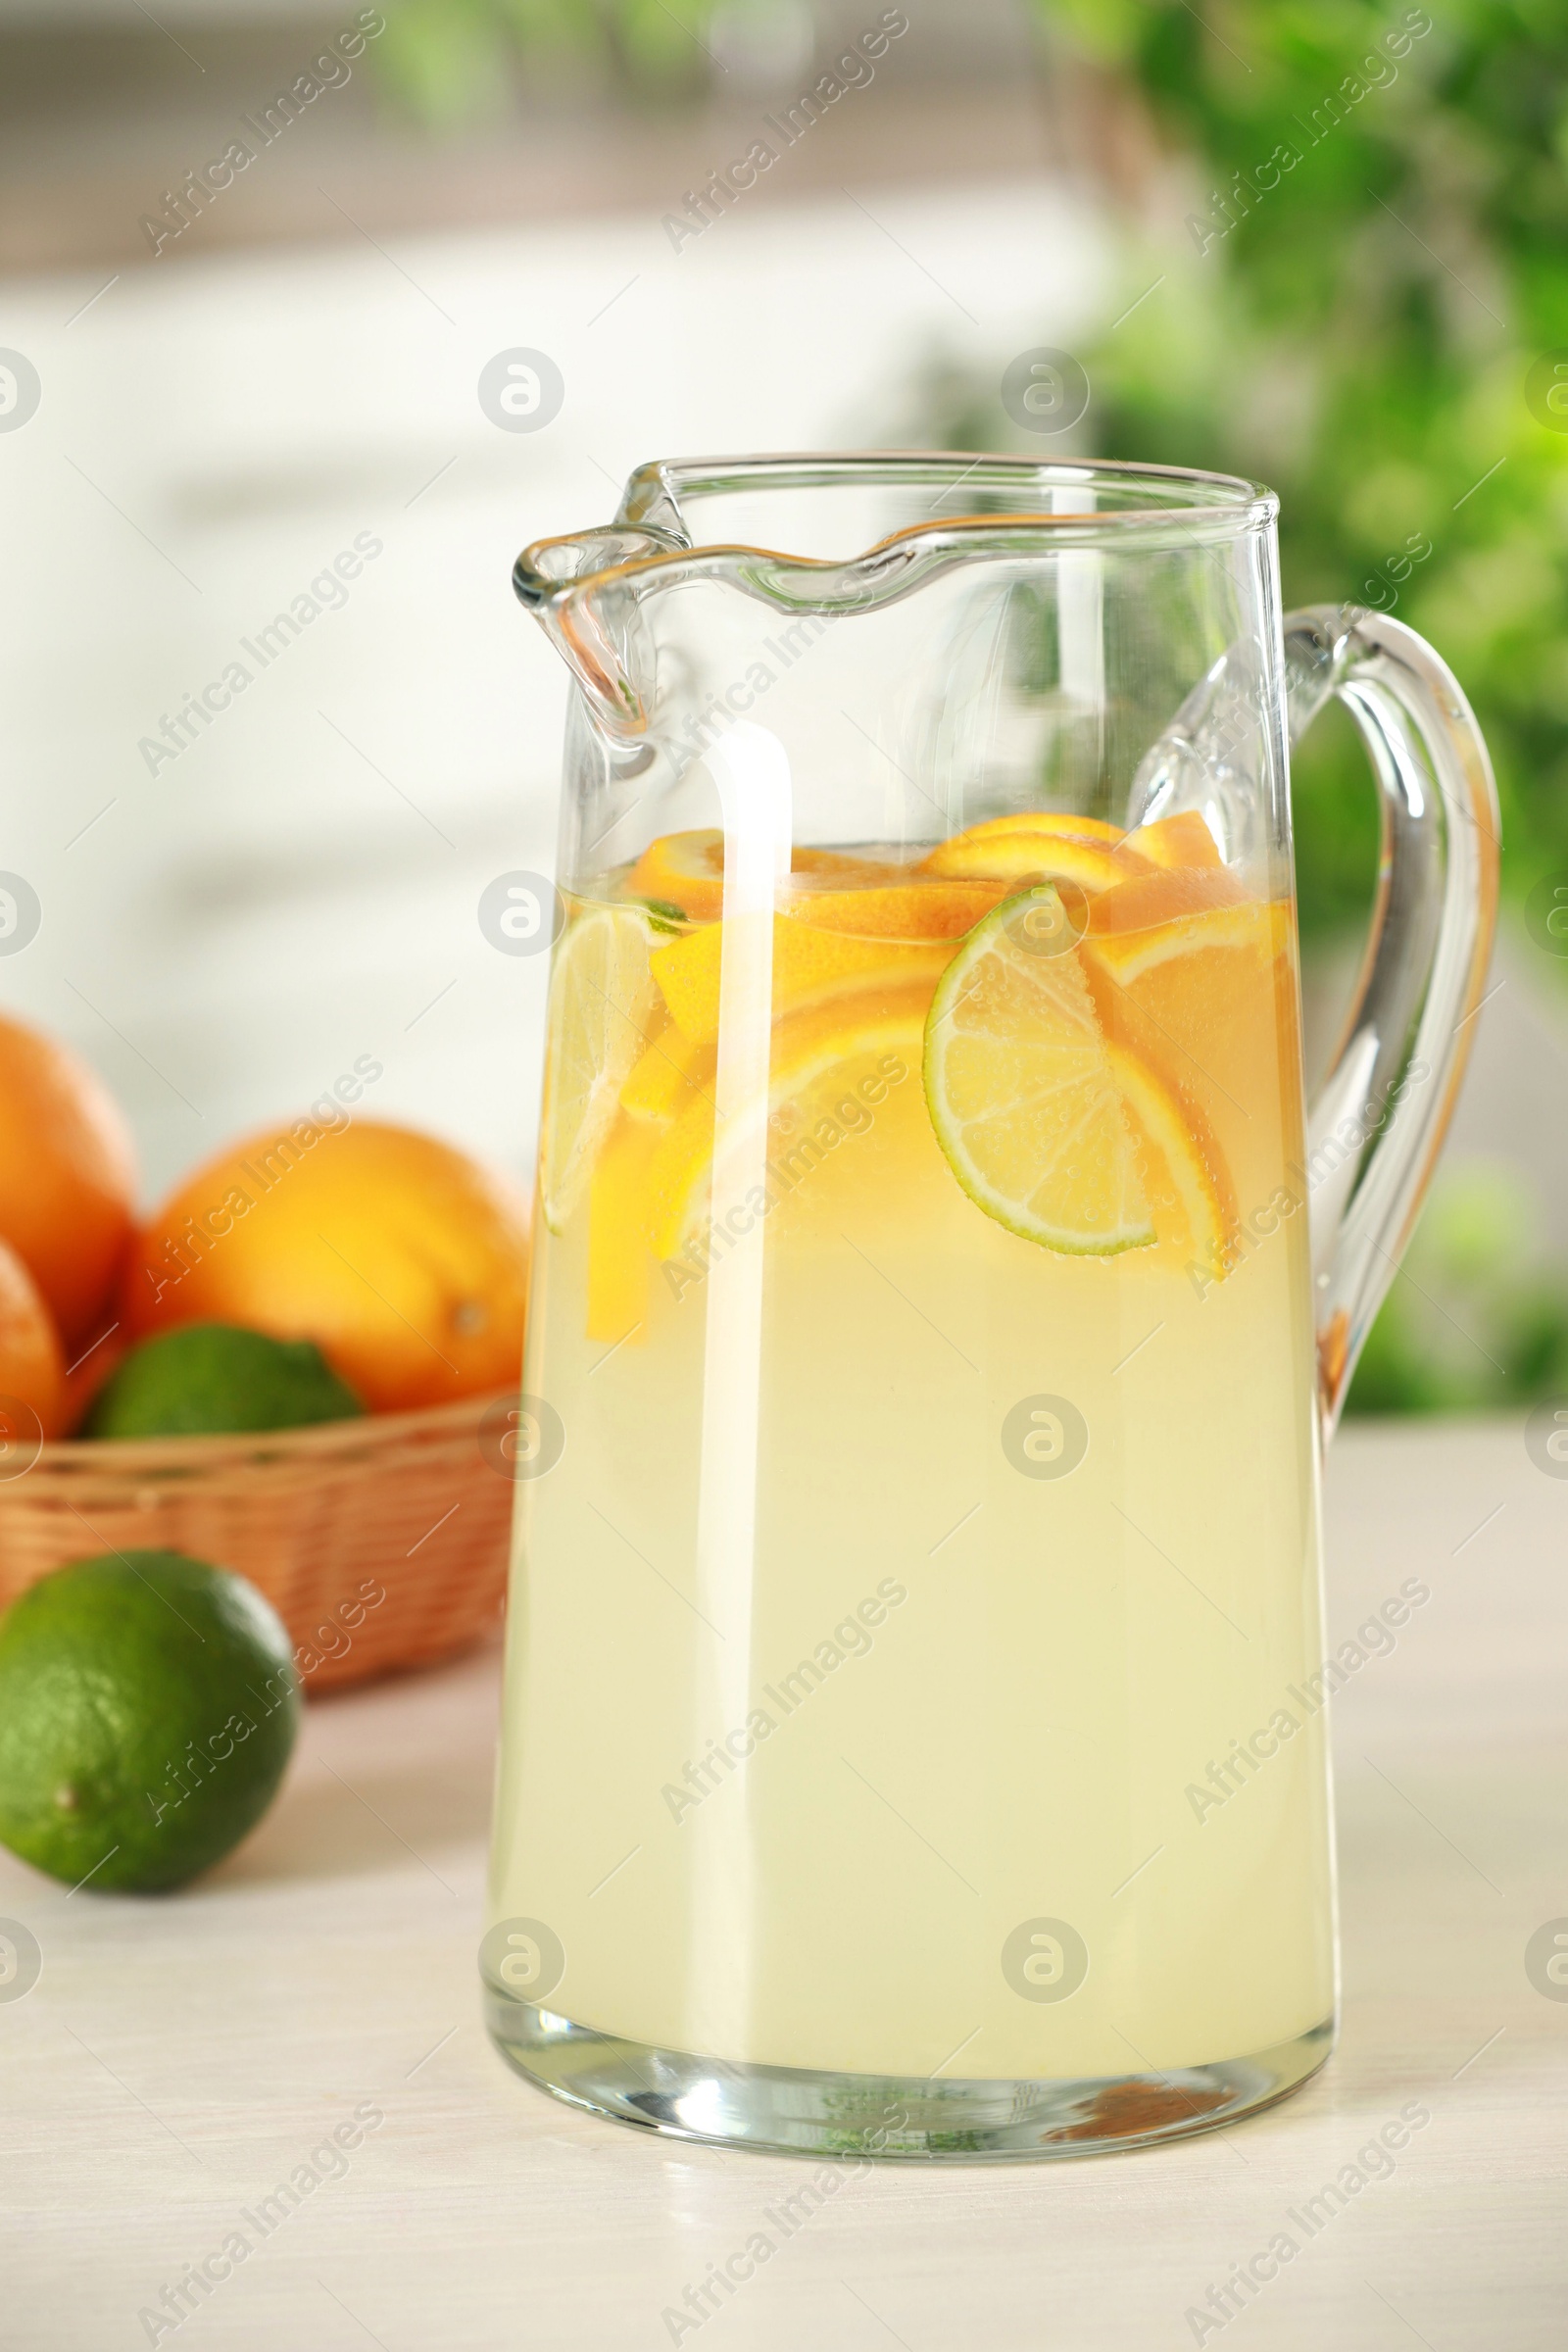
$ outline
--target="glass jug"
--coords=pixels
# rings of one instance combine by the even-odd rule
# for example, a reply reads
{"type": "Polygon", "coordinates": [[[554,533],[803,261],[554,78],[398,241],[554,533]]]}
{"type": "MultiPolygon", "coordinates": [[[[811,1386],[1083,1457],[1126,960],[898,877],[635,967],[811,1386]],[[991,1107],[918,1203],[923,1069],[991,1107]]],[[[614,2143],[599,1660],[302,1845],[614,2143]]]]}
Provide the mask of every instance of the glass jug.
{"type": "Polygon", "coordinates": [[[649,465],[632,476],[613,525],[526,550],[514,585],[573,670],[549,1006],[535,1267],[521,1400],[505,1447],[519,1484],[489,1925],[480,1953],[492,2034],[521,2072],[573,2103],[687,2137],[835,2154],[976,2158],[1091,2153],[1219,2126],[1287,2092],[1325,2061],[1334,2032],[1336,1959],[1318,1521],[1319,1451],[1412,1223],[1452,1105],[1490,956],[1497,871],[1496,804],[1485,746],[1449,670],[1400,622],[1347,607],[1280,615],[1274,495],[1242,479],[1144,466],[901,453],[649,465]],[[1303,1108],[1287,747],[1332,695],[1355,715],[1382,792],[1384,857],[1357,1004],[1311,1114],[1303,1108]]]}

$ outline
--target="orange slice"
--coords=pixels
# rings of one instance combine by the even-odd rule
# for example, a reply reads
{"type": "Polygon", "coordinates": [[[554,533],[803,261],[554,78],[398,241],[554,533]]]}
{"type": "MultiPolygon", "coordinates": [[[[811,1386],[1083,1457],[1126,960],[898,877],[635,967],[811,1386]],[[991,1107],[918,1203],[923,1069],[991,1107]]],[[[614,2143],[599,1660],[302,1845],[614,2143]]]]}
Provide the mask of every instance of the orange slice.
{"type": "Polygon", "coordinates": [[[1026,810],[1004,815],[974,824],[953,839],[970,843],[1021,831],[1055,837],[1076,839],[1109,848],[1119,843],[1124,837],[1124,828],[1096,818],[1071,812],[1026,810]]]}
{"type": "Polygon", "coordinates": [[[1272,956],[1283,942],[1282,923],[1288,919],[1283,903],[1251,899],[1222,865],[1211,869],[1185,868],[1128,881],[1096,902],[1091,911],[1087,944],[1098,964],[1122,987],[1129,987],[1173,957],[1186,958],[1200,949],[1238,949],[1272,956]]]}
{"type": "MultiPolygon", "coordinates": [[[[765,1120],[770,1130],[765,1200],[755,1205],[754,1216],[764,1216],[824,1157],[824,1147],[812,1140],[819,1117],[830,1102],[863,1069],[886,1086],[899,1084],[918,1062],[931,987],[907,984],[897,988],[864,990],[788,1014],[774,1028],[767,1090],[731,1121],[717,1151],[743,1147],[765,1120]]],[[[688,1106],[661,1140],[650,1163],[645,1194],[645,1231],[655,1256],[666,1261],[682,1254],[702,1231],[710,1196],[715,1150],[715,1111],[710,1100],[699,1100],[688,1106]]]]}
{"type": "Polygon", "coordinates": [[[1199,811],[1186,811],[1140,827],[1127,835],[1114,854],[1117,864],[1135,872],[1134,859],[1161,868],[1193,867],[1216,868],[1224,864],[1218,846],[1203,816],[1199,811]]]}
{"type": "Polygon", "coordinates": [[[1130,883],[1094,903],[1080,951],[1106,1035],[1125,1044],[1174,1092],[1217,1177],[1227,1222],[1233,1226],[1237,1192],[1249,1208],[1268,1199],[1281,1179],[1277,1161],[1282,1118],[1288,1144],[1294,1135],[1280,1077],[1296,1064],[1296,985],[1292,962],[1292,917],[1288,902],[1248,898],[1227,870],[1188,868],[1130,883]]]}
{"type": "Polygon", "coordinates": [[[587,1337],[616,1343],[633,1337],[646,1322],[650,1264],[642,1214],[648,1167],[658,1144],[658,1130],[623,1117],[603,1147],[594,1165],[589,1188],[589,1236],[587,1289],[587,1337]]]}
{"type": "MultiPolygon", "coordinates": [[[[815,918],[820,900],[798,902],[812,920],[778,914],[773,919],[772,1005],[774,1018],[810,1000],[881,978],[893,982],[923,977],[933,984],[952,953],[940,936],[932,943],[858,936],[851,930],[823,927],[815,918]]],[[[650,962],[654,976],[680,1034],[695,1045],[711,1046],[718,1039],[721,967],[726,925],[713,922],[655,951],[650,962]]],[[[871,902],[885,902],[888,893],[873,890],[840,894],[866,915],[871,902]]]]}
{"type": "Polygon", "coordinates": [[[634,1120],[665,1126],[686,1106],[694,1094],[710,1089],[714,1058],[708,1042],[694,1042],[677,1029],[665,1027],[649,1045],[621,1087],[619,1100],[622,1109],[634,1120]]]}
{"type": "Polygon", "coordinates": [[[1128,877],[1123,851],[1057,831],[982,828],[984,839],[962,834],[943,844],[925,860],[921,870],[942,876],[994,877],[1015,880],[1031,877],[1072,881],[1088,894],[1098,894],[1121,883],[1128,877]]]}
{"type": "Polygon", "coordinates": [[[795,900],[789,911],[809,926],[879,940],[925,941],[960,939],[1004,894],[1004,881],[913,879],[899,883],[858,888],[816,888],[795,900]]]}
{"type": "Polygon", "coordinates": [[[1107,1034],[1106,1053],[1126,1111],[1143,1148],[1139,1163],[1157,1242],[1197,1260],[1207,1274],[1223,1279],[1238,1222],[1234,1193],[1225,1163],[1209,1129],[1192,1102],[1156,1074],[1150,1062],[1107,1034]]]}
{"type": "Polygon", "coordinates": [[[722,912],[723,875],[723,835],[717,828],[668,834],[656,839],[638,859],[626,881],[626,894],[676,906],[695,920],[716,919],[722,912]]]}
{"type": "MultiPolygon", "coordinates": [[[[723,910],[724,843],[721,829],[706,828],[663,835],[652,843],[635,864],[624,886],[628,895],[679,908],[693,921],[718,920],[723,910]]],[[[892,869],[876,861],[834,851],[797,847],[792,856],[792,871],[798,875],[851,881],[885,878],[892,869]]]]}

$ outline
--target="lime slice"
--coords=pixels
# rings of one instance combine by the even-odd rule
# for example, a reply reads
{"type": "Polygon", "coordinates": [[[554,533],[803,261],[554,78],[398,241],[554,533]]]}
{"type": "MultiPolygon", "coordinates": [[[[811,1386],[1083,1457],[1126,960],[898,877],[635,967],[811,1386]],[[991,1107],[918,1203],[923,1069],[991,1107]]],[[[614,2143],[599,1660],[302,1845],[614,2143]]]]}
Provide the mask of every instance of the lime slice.
{"type": "Polygon", "coordinates": [[[596,1155],[615,1118],[620,1092],[646,1048],[660,1003],[649,960],[653,937],[645,912],[633,908],[596,907],[572,920],[558,944],[551,978],[547,1024],[546,1077],[541,1128],[541,1196],[546,1225],[560,1234],[583,1199],[596,1155]]]}
{"type": "Polygon", "coordinates": [[[1107,1255],[1152,1245],[1157,1238],[1135,1142],[1061,900],[1048,884],[1006,901],[975,926],[937,986],[924,1030],[924,1093],[936,1137],[960,1186],[979,1208],[1014,1233],[1062,1253],[1107,1255]]]}

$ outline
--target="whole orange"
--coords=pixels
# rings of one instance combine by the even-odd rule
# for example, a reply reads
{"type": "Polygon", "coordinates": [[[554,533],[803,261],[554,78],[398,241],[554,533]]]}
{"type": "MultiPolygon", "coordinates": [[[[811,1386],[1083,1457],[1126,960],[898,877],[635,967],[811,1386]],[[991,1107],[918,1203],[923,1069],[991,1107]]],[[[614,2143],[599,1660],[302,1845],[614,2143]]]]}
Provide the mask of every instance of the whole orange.
{"type": "Polygon", "coordinates": [[[66,1377],[60,1340],[46,1303],[23,1260],[11,1248],[0,1242],[0,1478],[14,1474],[39,1437],[51,1438],[61,1433],[66,1417],[66,1377]]]}
{"type": "Polygon", "coordinates": [[[411,1409],[503,1387],[519,1377],[528,1254],[526,1206],[519,1193],[459,1151],[425,1134],[342,1113],[337,1123],[307,1117],[246,1139],[186,1181],[139,1232],[127,1258],[122,1293],[122,1321],[136,1336],[195,1321],[222,1321],[288,1339],[310,1338],[372,1411],[411,1409]]]}
{"type": "Polygon", "coordinates": [[[40,1290],[68,1347],[90,1331],[107,1299],[134,1218],[135,1163],[128,1126],[101,1080],[74,1054],[57,1042],[12,1021],[0,1019],[0,1236],[21,1257],[40,1290]]]}

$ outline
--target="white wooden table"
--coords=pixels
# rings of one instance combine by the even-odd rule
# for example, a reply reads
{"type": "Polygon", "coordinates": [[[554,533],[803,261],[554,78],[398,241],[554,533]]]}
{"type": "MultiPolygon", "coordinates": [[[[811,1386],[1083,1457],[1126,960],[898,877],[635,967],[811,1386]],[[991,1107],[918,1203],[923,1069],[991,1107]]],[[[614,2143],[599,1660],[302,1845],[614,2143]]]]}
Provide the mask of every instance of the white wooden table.
{"type": "Polygon", "coordinates": [[[436,1674],[317,1703],[283,1797],[243,1852],[191,1892],[159,1900],[73,1896],[0,1854],[0,1913],[29,1922],[45,1956],[35,1988],[0,2008],[0,2340],[10,2352],[100,2352],[177,2337],[137,2316],[239,2230],[253,2246],[177,2328],[182,2347],[614,2352],[702,2339],[702,2352],[875,2352],[878,2346],[1137,2352],[1200,2340],[1188,2310],[1285,2229],[1301,2250],[1203,2343],[1297,2352],[1528,2352],[1568,2343],[1568,2001],[1545,1997],[1526,1977],[1529,1937],[1568,1907],[1568,1488],[1534,1469],[1512,1426],[1350,1430],[1338,1442],[1331,1479],[1330,1629],[1339,1642],[1411,1573],[1433,1587],[1389,1656],[1371,1658],[1337,1704],[1346,2016],[1340,2053],[1304,2092],[1250,2125],[1163,2150],[1073,2165],[860,2170],[703,2324],[677,2331],[664,2317],[809,2174],[800,2162],[682,2146],[573,2114],[514,2078],[484,2039],[474,1977],[497,1678],[494,1650],[436,1674]],[[1288,2219],[1412,2099],[1431,2113],[1396,2161],[1310,2238],[1288,2219]],[[355,2119],[381,2116],[264,2237],[258,2204],[355,2119]]]}

